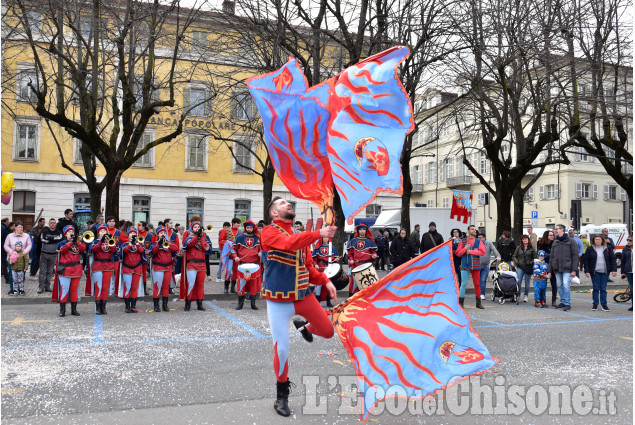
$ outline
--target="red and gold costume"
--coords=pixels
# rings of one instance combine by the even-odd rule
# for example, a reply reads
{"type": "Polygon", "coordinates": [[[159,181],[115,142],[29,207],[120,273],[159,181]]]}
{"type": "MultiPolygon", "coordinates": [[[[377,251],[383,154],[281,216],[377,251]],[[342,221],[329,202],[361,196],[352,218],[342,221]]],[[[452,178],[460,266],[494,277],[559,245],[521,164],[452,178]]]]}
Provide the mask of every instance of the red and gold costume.
{"type": "Polygon", "coordinates": [[[374,239],[365,224],[361,224],[356,227],[356,232],[354,236],[350,241],[347,250],[348,264],[351,272],[349,277],[350,281],[349,286],[349,296],[359,291],[354,279],[352,271],[355,268],[367,263],[373,263],[377,252],[377,248],[374,239]],[[364,228],[366,231],[365,237],[361,237],[359,234],[359,228],[364,228]]]}
{"type": "Polygon", "coordinates": [[[206,272],[205,255],[209,249],[209,245],[203,232],[199,222],[192,222],[187,238],[184,238],[185,251],[183,257],[183,269],[185,273],[181,272],[180,295],[180,299],[184,299],[186,303],[185,310],[189,311],[192,300],[197,299],[197,308],[200,310],[205,310],[202,304],[204,297],[204,284],[206,272]],[[193,230],[197,224],[199,232],[193,230]]]}

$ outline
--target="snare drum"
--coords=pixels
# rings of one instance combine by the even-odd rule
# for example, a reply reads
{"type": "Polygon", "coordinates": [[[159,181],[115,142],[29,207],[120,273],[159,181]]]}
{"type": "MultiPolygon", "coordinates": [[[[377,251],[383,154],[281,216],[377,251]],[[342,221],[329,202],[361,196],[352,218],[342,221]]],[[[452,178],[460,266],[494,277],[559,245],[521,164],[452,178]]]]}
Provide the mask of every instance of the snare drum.
{"type": "Polygon", "coordinates": [[[337,290],[341,290],[345,288],[349,285],[349,278],[345,271],[342,268],[340,264],[335,263],[329,264],[324,272],[334,285],[337,290]]]}
{"type": "Polygon", "coordinates": [[[237,266],[238,274],[238,279],[243,279],[247,281],[260,277],[260,268],[258,264],[252,263],[245,263],[237,266]]]}
{"type": "Polygon", "coordinates": [[[379,280],[378,276],[374,267],[372,263],[365,263],[353,269],[351,272],[358,288],[361,290],[373,284],[379,280]]]}

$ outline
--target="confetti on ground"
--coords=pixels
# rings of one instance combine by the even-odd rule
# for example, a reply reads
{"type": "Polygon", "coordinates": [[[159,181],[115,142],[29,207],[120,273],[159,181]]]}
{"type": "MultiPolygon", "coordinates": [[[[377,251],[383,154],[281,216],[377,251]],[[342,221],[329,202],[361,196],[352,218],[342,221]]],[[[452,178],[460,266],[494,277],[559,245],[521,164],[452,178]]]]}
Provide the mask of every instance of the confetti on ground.
{"type": "Polygon", "coordinates": [[[317,353],[318,356],[322,356],[333,357],[337,355],[336,353],[330,350],[326,351],[321,351],[317,353]]]}

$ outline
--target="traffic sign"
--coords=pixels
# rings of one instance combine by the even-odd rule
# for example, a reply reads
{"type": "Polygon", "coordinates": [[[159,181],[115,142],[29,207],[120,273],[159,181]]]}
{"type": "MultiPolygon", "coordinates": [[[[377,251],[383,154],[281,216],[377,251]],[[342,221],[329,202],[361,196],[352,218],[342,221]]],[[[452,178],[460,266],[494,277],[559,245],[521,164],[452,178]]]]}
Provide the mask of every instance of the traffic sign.
{"type": "Polygon", "coordinates": [[[531,218],[533,219],[537,219],[538,217],[538,211],[531,211],[531,218]]]}

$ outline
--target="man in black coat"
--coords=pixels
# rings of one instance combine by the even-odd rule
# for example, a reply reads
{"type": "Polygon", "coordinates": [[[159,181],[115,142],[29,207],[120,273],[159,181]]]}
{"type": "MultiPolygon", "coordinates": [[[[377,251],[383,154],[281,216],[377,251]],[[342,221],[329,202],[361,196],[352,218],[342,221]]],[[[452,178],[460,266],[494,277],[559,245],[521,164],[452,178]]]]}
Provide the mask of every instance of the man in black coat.
{"type": "Polygon", "coordinates": [[[57,223],[57,230],[62,231],[63,231],[64,227],[68,225],[74,226],[73,227],[75,231],[75,236],[79,236],[79,228],[77,224],[73,219],[73,210],[69,208],[64,211],[64,218],[61,218],[57,223]]]}
{"type": "Polygon", "coordinates": [[[394,238],[390,247],[390,252],[392,257],[392,261],[395,268],[408,261],[416,255],[416,251],[413,245],[411,240],[406,237],[407,233],[405,229],[401,229],[400,234],[394,238]]]}
{"type": "Polygon", "coordinates": [[[436,230],[436,226],[435,222],[430,222],[429,227],[429,232],[424,233],[421,237],[421,244],[420,249],[422,253],[434,248],[439,245],[441,245],[444,241],[443,237],[436,230]]]}

